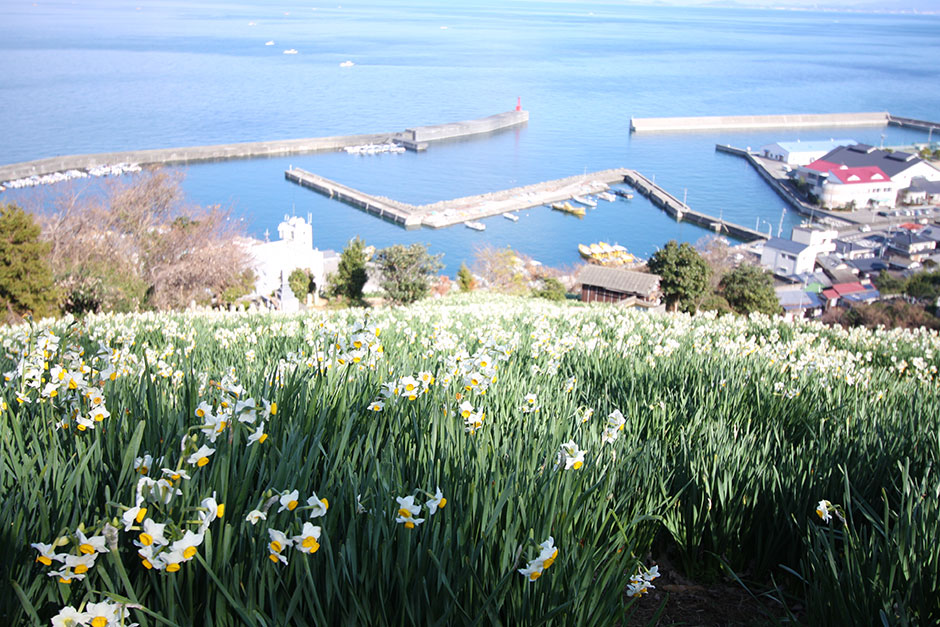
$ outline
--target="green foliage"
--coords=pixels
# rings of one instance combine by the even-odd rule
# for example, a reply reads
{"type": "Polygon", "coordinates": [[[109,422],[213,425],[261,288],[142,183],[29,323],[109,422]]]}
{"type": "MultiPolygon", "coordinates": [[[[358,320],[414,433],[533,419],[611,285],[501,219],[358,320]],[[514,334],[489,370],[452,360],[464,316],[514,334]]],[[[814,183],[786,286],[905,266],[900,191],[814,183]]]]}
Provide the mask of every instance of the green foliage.
{"type": "Polygon", "coordinates": [[[288,275],[288,284],[296,298],[302,302],[306,299],[307,295],[316,291],[316,285],[313,274],[309,269],[296,268],[288,275]]]}
{"type": "Polygon", "coordinates": [[[703,296],[700,307],[700,311],[714,311],[720,314],[733,313],[733,311],[729,303],[721,294],[714,293],[710,293],[703,296]]]}
{"type": "Polygon", "coordinates": [[[231,285],[223,291],[220,298],[221,302],[227,305],[232,304],[251,293],[254,289],[256,278],[254,271],[249,268],[244,270],[231,285]]]}
{"type": "Polygon", "coordinates": [[[755,312],[770,314],[777,314],[783,312],[773,288],[772,275],[763,269],[749,264],[742,264],[724,275],[719,284],[719,290],[731,308],[737,313],[746,315],[755,312]]]}
{"type": "Polygon", "coordinates": [[[442,268],[441,255],[429,255],[426,245],[416,243],[409,246],[395,245],[378,251],[375,256],[375,260],[381,274],[381,286],[386,297],[394,304],[409,304],[425,298],[430,290],[432,277],[442,268]]]}
{"type": "Polygon", "coordinates": [[[541,279],[539,287],[533,289],[532,294],[533,297],[541,298],[552,301],[564,301],[566,298],[567,291],[564,285],[557,279],[552,276],[541,279]]]}
{"type": "Polygon", "coordinates": [[[470,292],[476,288],[476,281],[467,265],[462,262],[457,274],[457,280],[461,292],[470,292]]]}
{"type": "Polygon", "coordinates": [[[904,292],[908,295],[914,298],[930,302],[932,305],[937,303],[938,298],[940,298],[940,271],[935,270],[919,272],[909,277],[904,287],[904,292]]]}
{"type": "Polygon", "coordinates": [[[709,266],[695,248],[687,243],[678,244],[675,240],[671,240],[667,244],[652,255],[647,265],[651,272],[661,277],[660,285],[668,307],[677,310],[680,306],[684,311],[694,307],[694,301],[702,295],[708,287],[708,280],[711,272],[709,266]]]}
{"type": "Polygon", "coordinates": [[[873,282],[881,294],[885,295],[890,294],[897,294],[903,292],[906,284],[904,279],[898,278],[883,269],[873,281],[873,282]]]}
{"type": "Polygon", "coordinates": [[[53,314],[57,303],[57,293],[47,258],[49,245],[40,240],[40,228],[34,221],[32,216],[13,204],[8,204],[0,208],[0,320],[12,321],[28,313],[37,318],[53,314]]]}
{"type": "Polygon", "coordinates": [[[363,288],[368,279],[366,264],[365,242],[357,236],[347,244],[340,256],[337,271],[327,277],[329,295],[342,297],[354,302],[361,301],[363,288]]]}
{"type": "Polygon", "coordinates": [[[877,302],[869,304],[857,304],[839,313],[834,314],[830,313],[829,321],[836,322],[848,327],[859,327],[876,328],[880,326],[887,328],[907,328],[912,329],[920,327],[931,329],[940,329],[940,319],[926,311],[924,307],[919,305],[908,303],[900,299],[887,302],[877,302]]]}

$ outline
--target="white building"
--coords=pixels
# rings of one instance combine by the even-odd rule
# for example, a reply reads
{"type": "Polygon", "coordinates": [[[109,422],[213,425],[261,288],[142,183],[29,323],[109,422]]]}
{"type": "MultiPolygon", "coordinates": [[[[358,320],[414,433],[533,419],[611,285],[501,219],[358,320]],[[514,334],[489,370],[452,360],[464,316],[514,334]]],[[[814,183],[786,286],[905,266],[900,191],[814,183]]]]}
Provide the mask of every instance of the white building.
{"type": "Polygon", "coordinates": [[[759,151],[761,156],[795,166],[805,165],[821,158],[835,148],[842,146],[856,145],[857,141],[849,139],[832,139],[817,141],[798,141],[778,142],[761,147],[759,151]]]}
{"type": "Polygon", "coordinates": [[[818,248],[801,242],[773,237],[764,243],[761,255],[761,265],[777,275],[784,276],[813,272],[818,248]]]}
{"type": "Polygon", "coordinates": [[[799,243],[805,244],[815,249],[816,255],[833,253],[836,249],[835,239],[838,237],[838,231],[834,229],[828,228],[815,224],[805,224],[793,228],[791,236],[792,240],[799,243]]]}
{"type": "MultiPolygon", "coordinates": [[[[255,295],[267,297],[278,291],[286,283],[286,279],[293,270],[299,268],[311,271],[318,289],[325,285],[324,253],[312,247],[312,225],[302,218],[285,216],[285,220],[278,225],[279,241],[263,242],[256,240],[248,240],[244,244],[252,260],[250,264],[256,275],[255,295]]],[[[287,294],[282,303],[292,309],[297,308],[297,301],[287,294]]]]}
{"type": "Polygon", "coordinates": [[[857,166],[850,166],[820,159],[798,169],[797,177],[803,180],[810,186],[810,190],[819,200],[824,207],[835,208],[845,207],[862,209],[868,207],[894,206],[897,200],[898,190],[903,188],[877,165],[857,166]]]}

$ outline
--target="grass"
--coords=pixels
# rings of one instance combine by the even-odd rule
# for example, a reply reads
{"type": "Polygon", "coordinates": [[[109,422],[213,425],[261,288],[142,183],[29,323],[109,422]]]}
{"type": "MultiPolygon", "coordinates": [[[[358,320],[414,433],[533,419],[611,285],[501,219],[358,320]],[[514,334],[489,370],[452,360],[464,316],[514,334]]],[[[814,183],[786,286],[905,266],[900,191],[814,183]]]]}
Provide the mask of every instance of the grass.
{"type": "Polygon", "coordinates": [[[781,603],[803,605],[809,623],[833,620],[831,598],[839,590],[843,622],[926,625],[938,616],[936,501],[936,462],[940,448],[937,373],[940,337],[930,332],[844,330],[767,318],[651,316],[609,307],[469,295],[399,309],[347,310],[288,316],[265,314],[151,314],[100,317],[0,329],[5,384],[0,388],[0,544],[0,570],[11,592],[0,596],[0,620],[8,624],[45,623],[69,606],[89,624],[106,601],[114,625],[125,610],[140,624],[618,624],[645,601],[624,594],[631,577],[651,566],[650,555],[674,554],[686,572],[706,581],[730,568],[760,582],[778,581],[781,603]],[[845,516],[825,523],[813,512],[820,498],[839,504],[845,516]],[[85,572],[78,531],[103,543],[85,572]],[[44,565],[32,543],[57,544],[44,565]],[[314,494],[330,504],[321,517],[306,500],[314,494]],[[141,534],[155,524],[167,525],[150,545],[141,534]],[[420,510],[404,516],[400,500],[411,495],[420,510]],[[272,530],[294,540],[272,548],[272,530]],[[438,487],[447,503],[430,513],[438,487]],[[565,463],[580,448],[584,465],[565,463]],[[535,580],[518,572],[534,565],[535,580]],[[314,542],[305,523],[320,528],[314,542]],[[245,520],[256,509],[266,518],[245,520]]]}

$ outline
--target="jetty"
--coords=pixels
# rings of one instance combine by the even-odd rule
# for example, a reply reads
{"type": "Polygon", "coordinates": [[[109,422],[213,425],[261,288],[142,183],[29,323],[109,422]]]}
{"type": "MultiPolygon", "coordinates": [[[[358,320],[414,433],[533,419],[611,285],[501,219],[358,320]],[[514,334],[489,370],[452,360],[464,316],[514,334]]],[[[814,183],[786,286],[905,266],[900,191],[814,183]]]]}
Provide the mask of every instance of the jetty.
{"type": "Polygon", "coordinates": [[[634,133],[651,132],[736,130],[745,130],[787,128],[856,127],[871,126],[886,126],[893,116],[886,112],[869,112],[863,113],[810,114],[678,117],[630,118],[630,131],[634,133]]]}
{"type": "Polygon", "coordinates": [[[548,204],[570,200],[575,196],[598,193],[609,189],[609,184],[624,182],[628,169],[609,169],[493,192],[441,201],[424,205],[412,205],[383,197],[369,194],[299,168],[291,168],[284,173],[286,179],[331,198],[338,200],[409,229],[424,226],[431,228],[442,228],[480,219],[548,204]]]}
{"type": "Polygon", "coordinates": [[[940,123],[891,115],[889,117],[888,124],[894,126],[912,128],[931,132],[934,131],[940,131],[940,123]]]}
{"type": "Polygon", "coordinates": [[[768,239],[768,234],[693,210],[683,202],[679,200],[639,172],[627,169],[624,173],[624,181],[650,200],[652,204],[660,208],[678,221],[686,221],[694,223],[714,231],[719,234],[724,233],[736,239],[746,242],[768,239]]]}
{"type": "Polygon", "coordinates": [[[496,132],[525,124],[529,118],[529,111],[517,109],[482,118],[430,126],[421,126],[395,132],[237,143],[202,146],[124,151],[116,152],[60,156],[0,166],[0,182],[73,170],[87,170],[95,167],[123,163],[142,165],[175,165],[205,162],[266,157],[277,157],[340,150],[353,146],[395,143],[412,150],[425,150],[430,143],[463,138],[496,132]]]}

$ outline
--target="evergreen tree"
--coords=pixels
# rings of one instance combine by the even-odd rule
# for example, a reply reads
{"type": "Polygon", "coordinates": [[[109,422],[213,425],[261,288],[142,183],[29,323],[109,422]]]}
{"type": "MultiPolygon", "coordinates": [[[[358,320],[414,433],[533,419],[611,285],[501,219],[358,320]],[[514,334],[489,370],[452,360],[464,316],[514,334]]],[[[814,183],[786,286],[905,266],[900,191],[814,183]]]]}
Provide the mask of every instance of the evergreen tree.
{"type": "Polygon", "coordinates": [[[708,281],[711,271],[707,263],[697,251],[688,243],[678,244],[675,240],[671,240],[661,249],[656,251],[651,257],[647,265],[650,271],[660,276],[660,287],[666,300],[667,307],[678,310],[681,305],[684,311],[692,309],[697,298],[704,293],[708,286],[708,281]]]}
{"type": "Polygon", "coordinates": [[[0,208],[0,309],[4,312],[0,317],[12,322],[26,313],[32,313],[36,318],[53,314],[57,304],[57,295],[47,257],[50,247],[47,243],[40,241],[40,229],[31,216],[12,203],[0,208]]]}
{"type": "Polygon", "coordinates": [[[457,274],[457,279],[461,292],[469,292],[476,288],[476,281],[471,272],[464,262],[462,263],[457,274]]]}
{"type": "Polygon", "coordinates": [[[755,312],[770,314],[782,313],[782,309],[774,291],[772,276],[769,272],[753,265],[743,264],[726,274],[722,279],[719,285],[720,292],[734,311],[740,314],[748,314],[755,312]]]}
{"type": "Polygon", "coordinates": [[[539,287],[532,290],[532,297],[542,298],[554,301],[562,301],[566,300],[567,291],[564,285],[557,278],[551,277],[541,279],[539,287]]]}
{"type": "Polygon", "coordinates": [[[388,299],[397,304],[408,304],[426,297],[429,293],[431,278],[442,268],[441,255],[430,255],[425,245],[416,243],[409,246],[395,245],[381,250],[376,254],[375,259],[382,276],[381,285],[388,299]]]}
{"type": "Polygon", "coordinates": [[[337,270],[328,277],[330,295],[344,297],[352,301],[361,301],[363,293],[363,288],[368,279],[366,268],[365,242],[357,236],[347,244],[341,254],[337,270]]]}
{"type": "Polygon", "coordinates": [[[288,284],[295,297],[300,301],[304,301],[309,293],[313,293],[316,288],[316,285],[312,274],[308,269],[296,268],[288,275],[288,284]]]}

